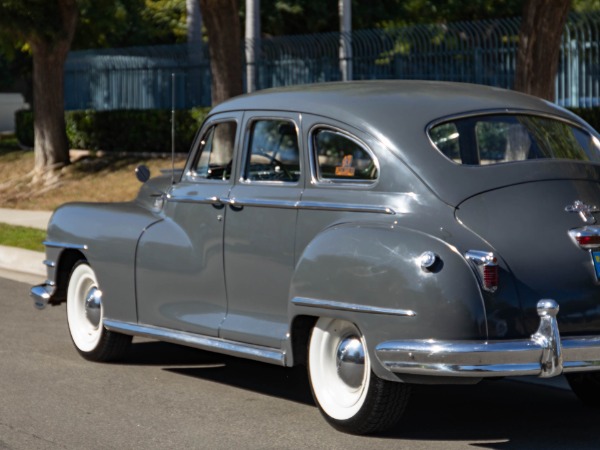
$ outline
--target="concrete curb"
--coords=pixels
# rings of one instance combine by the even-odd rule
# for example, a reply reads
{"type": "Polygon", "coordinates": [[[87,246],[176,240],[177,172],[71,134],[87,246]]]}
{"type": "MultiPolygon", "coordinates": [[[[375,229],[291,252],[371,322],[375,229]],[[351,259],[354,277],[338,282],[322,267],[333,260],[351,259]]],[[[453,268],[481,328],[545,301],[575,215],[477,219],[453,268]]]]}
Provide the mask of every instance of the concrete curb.
{"type": "Polygon", "coordinates": [[[0,268],[9,271],[14,271],[43,277],[46,276],[46,269],[43,263],[45,256],[43,252],[39,252],[17,248],[16,247],[0,246],[0,268]]]}

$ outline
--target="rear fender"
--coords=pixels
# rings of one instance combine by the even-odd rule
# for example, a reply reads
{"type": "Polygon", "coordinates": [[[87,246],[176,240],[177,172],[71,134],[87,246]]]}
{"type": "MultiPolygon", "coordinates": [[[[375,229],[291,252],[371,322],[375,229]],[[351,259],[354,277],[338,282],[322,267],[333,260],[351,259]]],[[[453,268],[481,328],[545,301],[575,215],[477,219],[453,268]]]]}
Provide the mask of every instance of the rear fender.
{"type": "Polygon", "coordinates": [[[323,231],[308,245],[299,259],[292,282],[289,311],[291,321],[298,316],[329,317],[342,319],[354,322],[364,335],[375,373],[380,377],[398,380],[379,364],[373,350],[378,343],[395,339],[444,339],[453,340],[486,339],[487,335],[484,303],[476,278],[465,260],[453,246],[433,236],[404,227],[363,223],[338,225],[323,231]],[[428,250],[438,257],[433,267],[426,269],[421,268],[421,255],[428,250]]]}

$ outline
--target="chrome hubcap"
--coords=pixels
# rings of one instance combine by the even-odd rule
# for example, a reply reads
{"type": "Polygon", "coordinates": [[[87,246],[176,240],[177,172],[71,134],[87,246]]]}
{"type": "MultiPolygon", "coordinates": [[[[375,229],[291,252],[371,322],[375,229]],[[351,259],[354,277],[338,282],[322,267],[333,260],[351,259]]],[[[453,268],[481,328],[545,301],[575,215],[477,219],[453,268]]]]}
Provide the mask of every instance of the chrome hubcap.
{"type": "Polygon", "coordinates": [[[361,340],[355,336],[349,336],[342,340],[337,349],[336,355],[337,371],[340,378],[349,386],[356,389],[362,385],[364,376],[365,358],[364,349],[361,340]]]}
{"type": "Polygon", "coordinates": [[[101,307],[102,293],[97,287],[92,287],[88,292],[85,297],[85,313],[88,320],[94,327],[98,327],[100,323],[101,319],[101,307]]]}

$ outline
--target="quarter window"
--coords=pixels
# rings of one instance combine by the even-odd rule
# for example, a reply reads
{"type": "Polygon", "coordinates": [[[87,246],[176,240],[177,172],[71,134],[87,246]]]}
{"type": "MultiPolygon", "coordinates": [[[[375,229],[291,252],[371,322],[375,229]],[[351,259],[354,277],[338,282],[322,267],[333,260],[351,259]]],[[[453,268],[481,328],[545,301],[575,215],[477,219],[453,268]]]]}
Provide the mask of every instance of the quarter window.
{"type": "Polygon", "coordinates": [[[297,131],[294,123],[286,120],[263,119],[254,121],[251,126],[249,145],[244,175],[244,181],[270,181],[297,182],[300,177],[300,162],[297,131]]]}
{"type": "Polygon", "coordinates": [[[317,172],[317,179],[322,180],[365,181],[377,180],[378,175],[378,167],[373,156],[360,143],[344,134],[330,129],[320,129],[313,133],[313,142],[317,172]]]}
{"type": "Polygon", "coordinates": [[[231,171],[236,131],[237,125],[235,121],[227,121],[218,123],[210,127],[201,139],[197,159],[192,171],[194,177],[210,179],[215,179],[228,180],[231,175],[231,171]]]}

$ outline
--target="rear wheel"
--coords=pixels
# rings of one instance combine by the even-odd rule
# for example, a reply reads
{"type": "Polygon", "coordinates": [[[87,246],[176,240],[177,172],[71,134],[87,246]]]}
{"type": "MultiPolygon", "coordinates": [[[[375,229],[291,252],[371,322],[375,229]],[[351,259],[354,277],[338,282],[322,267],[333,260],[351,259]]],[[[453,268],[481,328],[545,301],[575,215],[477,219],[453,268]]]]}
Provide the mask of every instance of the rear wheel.
{"type": "Polygon", "coordinates": [[[588,406],[596,407],[596,408],[600,407],[600,372],[583,372],[581,373],[575,373],[567,374],[566,377],[572,390],[583,403],[588,406]]]}
{"type": "Polygon", "coordinates": [[[399,421],[404,411],[410,395],[410,386],[402,383],[392,382],[378,378],[372,371],[364,338],[356,326],[350,322],[336,319],[320,318],[313,329],[309,346],[309,374],[313,396],[321,412],[329,423],[339,430],[355,434],[368,434],[382,431],[391,427],[399,421]]]}
{"type": "Polygon", "coordinates": [[[121,358],[126,352],[133,337],[107,330],[103,325],[103,316],[102,293],[99,287],[95,273],[86,261],[81,261],[76,264],[71,273],[67,293],[67,317],[70,334],[75,347],[84,358],[94,361],[111,361],[121,358]]]}

